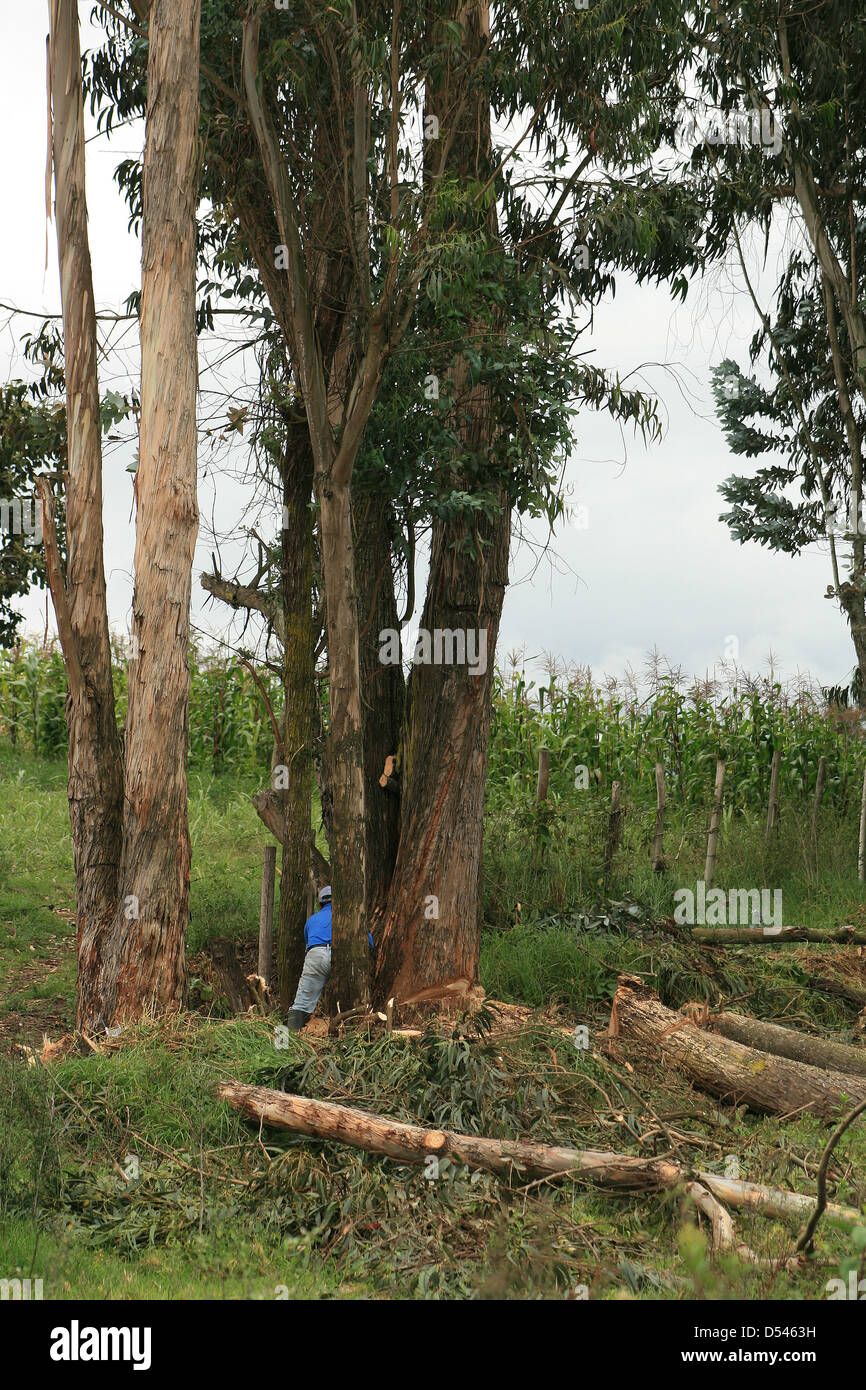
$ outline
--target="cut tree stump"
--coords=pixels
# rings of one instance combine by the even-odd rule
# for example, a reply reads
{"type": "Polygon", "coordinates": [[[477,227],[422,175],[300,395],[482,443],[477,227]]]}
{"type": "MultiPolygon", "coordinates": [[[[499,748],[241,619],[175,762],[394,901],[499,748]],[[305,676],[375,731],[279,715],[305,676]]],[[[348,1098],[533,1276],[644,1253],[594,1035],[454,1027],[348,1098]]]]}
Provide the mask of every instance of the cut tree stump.
{"type": "Polygon", "coordinates": [[[641,1042],[657,1049],[664,1060],[680,1069],[700,1089],[735,1104],[744,1104],[756,1112],[784,1115],[808,1110],[823,1118],[832,1118],[866,1096],[866,1077],[811,1066],[752,1048],[697,1027],[690,1019],[664,1006],[649,985],[636,977],[621,974],[613,1001],[608,1036],[641,1042]]]}
{"type": "MultiPolygon", "coordinates": [[[[217,1084],[217,1093],[243,1115],[255,1123],[380,1154],[405,1163],[423,1164],[429,1156],[444,1157],[503,1176],[524,1179],[583,1177],[597,1185],[627,1192],[669,1189],[696,1180],[722,1202],[775,1217],[804,1216],[813,1212],[816,1202],[810,1197],[690,1169],[664,1159],[642,1158],[605,1151],[581,1150],[520,1140],[500,1140],[416,1126],[336,1103],[311,1099],[227,1079],[217,1084]]],[[[827,1221],[846,1227],[863,1223],[858,1210],[829,1203],[823,1214],[827,1221]]]]}
{"type": "Polygon", "coordinates": [[[254,997],[244,976],[236,952],[234,942],[226,938],[217,938],[210,942],[209,951],[215,971],[223,991],[235,1013],[245,1013],[254,1003],[254,997]]]}
{"type": "Polygon", "coordinates": [[[744,1045],[826,1070],[866,1077],[866,1049],[817,1037],[775,1024],[725,1011],[709,1017],[708,1027],[714,1032],[744,1045]]]}

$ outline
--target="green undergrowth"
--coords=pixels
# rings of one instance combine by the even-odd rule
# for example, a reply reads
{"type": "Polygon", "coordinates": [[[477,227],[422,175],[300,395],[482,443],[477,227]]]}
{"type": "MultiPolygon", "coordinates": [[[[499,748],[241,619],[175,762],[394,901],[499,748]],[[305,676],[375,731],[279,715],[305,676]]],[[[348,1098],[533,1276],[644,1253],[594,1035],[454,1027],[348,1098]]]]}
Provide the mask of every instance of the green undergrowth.
{"type": "MultiPolygon", "coordinates": [[[[627,797],[622,841],[606,870],[604,799],[541,807],[518,798],[507,813],[493,796],[486,823],[481,979],[490,999],[536,1011],[515,1029],[493,1007],[448,1035],[284,1039],[272,1019],[224,1019],[197,1014],[127,1032],[112,1052],[28,1067],[17,1044],[68,1032],[74,1013],[73,885],[64,764],[0,745],[0,1277],[42,1277],[47,1298],[618,1298],[820,1299],[829,1279],[859,1264],[858,1238],[821,1223],[816,1256],[796,1275],[711,1257],[693,1206],[682,1190],[616,1194],[594,1190],[587,1181],[531,1182],[516,1172],[507,1180],[443,1161],[437,1174],[340,1145],[297,1138],[247,1123],[214,1093],[220,1078],[257,1082],[439,1128],[651,1156],[811,1194],[830,1126],[803,1115],[785,1121],[745,1114],[695,1091],[676,1073],[640,1056],[608,1054],[601,1042],[618,973],[646,976],[669,1007],[704,1001],[860,1045],[856,1008],[811,986],[814,975],[866,988],[854,951],[808,944],[703,950],[671,923],[675,890],[702,878],[706,819],[700,807],[671,818],[666,834],[667,874],[653,874],[647,857],[648,811],[627,797]],[[576,1045],[583,1027],[593,1047],[576,1045]]],[[[747,808],[724,823],[717,872],[719,887],[782,887],[785,921],[825,926],[863,918],[848,822],[843,834],[828,809],[815,868],[807,814],[788,808],[776,837],[768,842],[760,816],[747,808]]],[[[267,838],[248,801],[259,776],[193,771],[189,779],[192,850],[190,956],[217,935],[251,941],[258,918],[261,847],[267,838]]],[[[845,1136],[830,1167],[833,1198],[860,1207],[866,1200],[866,1140],[862,1123],[845,1136]]],[[[775,1259],[792,1250],[798,1221],[780,1222],[733,1210],[737,1234],[762,1256],[775,1259]]]]}
{"type": "MultiPolygon", "coordinates": [[[[314,1042],[278,1034],[272,1020],[211,1021],[193,1018],[133,1030],[113,1054],[69,1059],[50,1069],[0,1062],[0,1246],[3,1266],[44,1278],[47,1297],[290,1297],[487,1298],[580,1297],[821,1298],[827,1281],[855,1256],[851,1236],[823,1225],[816,1259],[797,1275],[750,1269],[735,1259],[710,1260],[693,1208],[682,1192],[602,1194],[584,1181],[528,1182],[515,1171],[509,1181],[444,1159],[435,1173],[332,1143],[301,1138],[249,1124],[214,1094],[218,1079],[232,1078],[353,1105],[390,1117],[463,1132],[641,1154],[661,1153],[704,1170],[731,1173],[809,1193],[828,1128],[808,1116],[784,1123],[717,1106],[650,1062],[630,1068],[598,1047],[576,1047],[571,1021],[538,1014],[517,1032],[501,1033],[494,1008],[445,1035],[429,1031],[419,1040],[386,1035],[314,1042]]],[[[857,1205],[866,1201],[863,1135],[853,1133],[832,1168],[836,1200],[857,1205]]],[[[735,1212],[738,1233],[760,1254],[776,1258],[790,1250],[796,1226],[735,1212]]]]}

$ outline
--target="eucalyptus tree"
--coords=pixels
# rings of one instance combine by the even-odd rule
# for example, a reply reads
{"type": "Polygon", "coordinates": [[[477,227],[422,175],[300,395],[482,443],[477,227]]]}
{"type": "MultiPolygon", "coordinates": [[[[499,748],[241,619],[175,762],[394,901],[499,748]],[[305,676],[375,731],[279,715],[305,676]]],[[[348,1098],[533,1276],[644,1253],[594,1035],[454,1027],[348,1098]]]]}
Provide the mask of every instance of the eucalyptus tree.
{"type": "MultiPolygon", "coordinates": [[[[671,101],[684,42],[676,6],[600,2],[589,12],[547,4],[498,13],[492,34],[485,5],[211,5],[202,36],[203,189],[213,202],[213,258],[244,284],[254,266],[291,363],[283,414],[307,420],[306,444],[312,459],[325,604],[331,709],[328,768],[334,804],[335,976],[343,1005],[367,997],[366,917],[378,908],[384,915],[377,993],[473,982],[477,972],[481,817],[493,642],[488,640],[484,673],[416,661],[403,720],[399,668],[384,671],[377,644],[394,608],[393,571],[398,554],[410,554],[419,519],[432,526],[432,566],[423,618],[424,631],[496,633],[506,582],[510,511],[561,514],[557,486],[574,404],[586,401],[653,431],[647,403],[580,359],[563,303],[564,292],[590,317],[593,300],[612,286],[616,267],[675,277],[690,260],[688,232],[649,165],[661,109],[671,101]],[[382,819],[391,830],[378,845],[379,887],[371,890],[370,792],[386,805],[373,779],[375,742],[400,754],[400,843],[393,801],[382,819]],[[522,122],[523,134],[494,149],[490,110],[502,121],[522,122]],[[542,156],[542,169],[514,171],[521,146],[542,156]],[[365,546],[352,533],[352,516],[374,518],[365,546]],[[588,258],[586,228],[596,234],[588,258]]],[[[130,114],[140,101],[144,35],[114,10],[106,49],[92,59],[94,98],[106,97],[108,117],[130,114]]],[[[135,210],[138,172],[132,163],[120,171],[135,210]]]]}
{"type": "Polygon", "coordinates": [[[696,143],[688,175],[706,206],[705,246],[713,257],[733,247],[761,322],[750,348],[750,374],[731,361],[720,364],[714,385],[719,415],[734,453],[768,460],[752,474],[730,476],[721,490],[732,509],[723,516],[739,541],[753,540],[790,555],[821,539],[828,543],[832,579],[827,596],[836,600],[850,624],[861,684],[866,676],[866,552],[864,548],[862,439],[866,413],[866,320],[860,283],[866,243],[866,150],[864,146],[866,37],[862,5],[848,0],[750,1],[742,4],[717,3],[695,20],[694,90],[722,115],[717,133],[696,143]],[[790,229],[772,304],[763,305],[744,256],[743,239],[750,228],[769,239],[785,214],[790,229]]]}
{"type": "Polygon", "coordinates": [[[51,0],[49,58],[53,164],[63,316],[68,462],[66,501],[68,560],[64,574],[55,533],[53,497],[46,481],[39,481],[44,513],[46,566],[68,675],[69,799],[75,862],[78,929],[78,1027],[92,1028],[180,1006],[184,996],[190,860],[186,788],[189,610],[192,557],[197,529],[196,462],[195,212],[198,181],[198,48],[200,0],[153,0],[150,6],[142,222],[140,463],[136,481],[137,504],[133,649],[125,757],[122,764],[112,681],[103,556],[100,417],[93,291],[86,217],[82,75],[76,2],[51,0]]]}

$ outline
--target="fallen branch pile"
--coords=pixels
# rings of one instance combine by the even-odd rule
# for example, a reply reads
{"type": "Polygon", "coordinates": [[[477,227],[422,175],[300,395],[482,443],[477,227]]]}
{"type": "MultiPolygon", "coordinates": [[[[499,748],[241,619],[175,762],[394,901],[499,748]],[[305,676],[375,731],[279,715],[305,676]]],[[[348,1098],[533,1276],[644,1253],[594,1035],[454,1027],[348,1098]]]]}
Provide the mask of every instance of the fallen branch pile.
{"type": "MultiPolygon", "coordinates": [[[[581,1177],[594,1185],[623,1192],[655,1191],[682,1187],[711,1222],[714,1250],[732,1250],[751,1263],[764,1263],[735,1237],[732,1221],[721,1202],[774,1217],[805,1216],[815,1213],[815,1202],[806,1196],[688,1168],[665,1159],[643,1158],[604,1151],[575,1149],[520,1140],[500,1140],[407,1124],[349,1106],[312,1099],[229,1080],[217,1085],[220,1096],[256,1124],[343,1144],[412,1164],[423,1165],[430,1156],[450,1159],[509,1178],[553,1180],[581,1177]]],[[[858,1210],[828,1203],[821,1214],[829,1221],[849,1228],[862,1222],[858,1210]]],[[[795,1268],[800,1261],[795,1257],[779,1262],[780,1267],[795,1268]]]]}

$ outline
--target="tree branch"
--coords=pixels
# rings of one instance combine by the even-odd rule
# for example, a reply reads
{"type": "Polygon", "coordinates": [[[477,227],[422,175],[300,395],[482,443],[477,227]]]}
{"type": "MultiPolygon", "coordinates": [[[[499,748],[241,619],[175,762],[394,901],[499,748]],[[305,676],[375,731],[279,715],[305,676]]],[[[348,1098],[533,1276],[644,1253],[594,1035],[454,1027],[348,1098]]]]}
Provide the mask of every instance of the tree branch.
{"type": "Polygon", "coordinates": [[[285,632],[284,617],[281,605],[254,586],[249,586],[227,580],[218,574],[203,573],[200,577],[200,586],[210,594],[237,610],[242,608],[259,612],[271,622],[281,643],[285,642],[285,632]]]}

